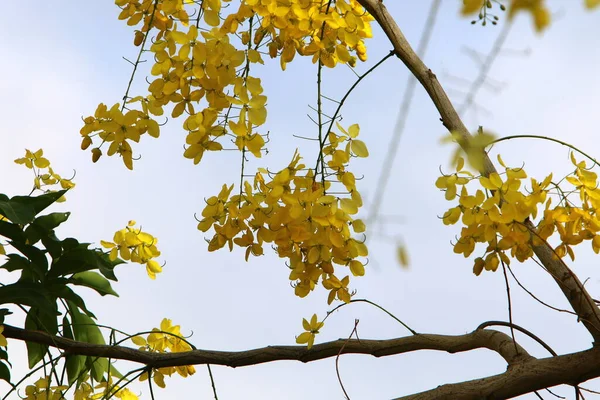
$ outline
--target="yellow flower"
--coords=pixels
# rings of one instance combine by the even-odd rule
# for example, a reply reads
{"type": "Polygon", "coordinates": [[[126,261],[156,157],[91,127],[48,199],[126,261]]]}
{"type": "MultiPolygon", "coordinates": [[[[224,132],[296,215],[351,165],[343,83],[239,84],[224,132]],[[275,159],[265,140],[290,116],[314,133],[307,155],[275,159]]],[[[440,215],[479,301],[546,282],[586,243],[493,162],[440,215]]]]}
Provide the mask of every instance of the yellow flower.
{"type": "Polygon", "coordinates": [[[136,221],[130,220],[125,228],[118,231],[114,234],[112,242],[101,240],[100,243],[105,248],[110,249],[109,258],[114,261],[119,256],[124,260],[130,260],[133,262],[146,265],[146,269],[148,276],[152,279],[156,279],[156,274],[162,272],[162,267],[154,258],[159,257],[161,253],[156,246],[158,239],[150,234],[134,227],[136,221]]]}
{"type": "Polygon", "coordinates": [[[2,334],[4,330],[4,326],[2,325],[0,325],[0,346],[5,347],[7,346],[7,341],[6,337],[2,335],[2,334]]]}
{"type": "Polygon", "coordinates": [[[549,25],[551,17],[548,9],[546,8],[544,0],[512,0],[509,8],[508,15],[509,19],[513,19],[517,12],[524,10],[530,12],[533,18],[536,31],[541,32],[549,25]]]}
{"type": "Polygon", "coordinates": [[[305,318],[302,323],[304,328],[306,332],[301,333],[296,339],[297,344],[307,344],[308,350],[313,346],[316,334],[318,334],[320,329],[323,327],[324,323],[322,322],[318,322],[316,313],[315,315],[314,313],[309,323],[305,318]]]}
{"type": "Polygon", "coordinates": [[[478,12],[481,8],[485,6],[485,0],[463,0],[463,6],[461,9],[461,14],[463,15],[467,15],[472,14],[478,12]]]}

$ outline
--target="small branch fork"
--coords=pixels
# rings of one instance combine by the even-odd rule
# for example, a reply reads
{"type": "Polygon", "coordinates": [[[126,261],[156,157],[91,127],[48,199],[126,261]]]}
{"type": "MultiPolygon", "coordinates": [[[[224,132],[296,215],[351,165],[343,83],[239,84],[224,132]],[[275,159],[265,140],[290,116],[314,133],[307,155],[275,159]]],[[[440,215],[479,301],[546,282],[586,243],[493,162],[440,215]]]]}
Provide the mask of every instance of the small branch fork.
{"type": "MultiPolygon", "coordinates": [[[[455,132],[460,135],[459,144],[463,149],[468,150],[469,143],[472,136],[465,126],[435,75],[423,62],[413,50],[382,1],[378,0],[357,0],[361,5],[372,15],[381,27],[392,44],[397,55],[405,65],[421,84],[428,94],[438,111],[443,125],[451,132],[455,132]]],[[[548,243],[544,242],[542,244],[533,246],[534,252],[545,268],[554,279],[578,316],[578,320],[581,321],[593,338],[595,343],[600,343],[600,310],[581,282],[562,260],[556,256],[553,248],[548,243]]],[[[497,171],[487,154],[483,154],[484,165],[480,172],[485,176],[497,171]]],[[[532,222],[528,220],[523,224],[535,235],[536,229],[532,222]]]]}

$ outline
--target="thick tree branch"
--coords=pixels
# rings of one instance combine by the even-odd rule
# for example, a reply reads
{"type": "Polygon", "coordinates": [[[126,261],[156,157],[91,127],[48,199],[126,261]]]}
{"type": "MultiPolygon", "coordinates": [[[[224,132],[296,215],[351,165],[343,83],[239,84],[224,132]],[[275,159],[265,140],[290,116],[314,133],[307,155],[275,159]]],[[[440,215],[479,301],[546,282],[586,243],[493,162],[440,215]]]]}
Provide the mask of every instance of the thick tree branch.
{"type": "Polygon", "coordinates": [[[440,400],[445,399],[462,400],[497,399],[507,399],[538,390],[564,384],[575,386],[587,380],[600,376],[600,348],[596,347],[585,351],[543,359],[537,359],[533,358],[521,363],[511,365],[505,373],[480,379],[444,385],[428,391],[397,398],[396,400],[440,400]]]}
{"type": "Polygon", "coordinates": [[[155,368],[173,366],[209,364],[236,367],[246,366],[281,360],[294,360],[304,362],[309,362],[337,356],[339,354],[363,354],[380,357],[420,350],[437,350],[452,353],[463,352],[481,348],[485,348],[497,352],[510,365],[533,358],[520,346],[515,344],[510,336],[498,331],[479,329],[464,335],[446,335],[422,334],[387,340],[350,340],[344,339],[315,345],[309,350],[304,346],[272,346],[244,351],[224,351],[196,350],[178,353],[153,353],[120,346],[90,344],[48,334],[43,332],[27,330],[4,324],[3,336],[9,338],[47,345],[63,350],[68,354],[74,354],[125,360],[141,363],[155,368]]]}
{"type": "MultiPolygon", "coordinates": [[[[397,55],[425,89],[440,114],[443,125],[451,132],[457,132],[460,136],[459,143],[463,149],[468,150],[471,135],[463,123],[451,102],[434,74],[415,53],[381,0],[357,0],[371,14],[382,28],[392,44],[397,55]]],[[[600,310],[575,274],[571,271],[563,261],[556,256],[552,247],[546,243],[533,246],[534,252],[543,265],[555,280],[576,313],[596,342],[600,343],[600,310]]],[[[496,170],[488,156],[484,154],[484,165],[481,173],[487,176],[496,170]]],[[[528,219],[525,223],[528,229],[535,233],[535,227],[528,219]]]]}

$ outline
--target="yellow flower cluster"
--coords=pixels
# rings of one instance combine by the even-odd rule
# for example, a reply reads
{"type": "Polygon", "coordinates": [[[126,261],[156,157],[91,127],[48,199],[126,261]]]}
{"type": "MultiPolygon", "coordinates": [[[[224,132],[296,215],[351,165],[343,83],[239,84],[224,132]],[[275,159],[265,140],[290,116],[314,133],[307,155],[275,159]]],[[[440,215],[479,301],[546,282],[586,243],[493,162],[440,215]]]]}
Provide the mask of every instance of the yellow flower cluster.
{"type": "MultiPolygon", "coordinates": [[[[74,400],[97,400],[114,396],[115,397],[122,400],[138,400],[138,396],[126,388],[120,389],[118,385],[112,385],[112,378],[107,382],[103,382],[93,387],[86,382],[82,382],[74,392],[73,396],[74,400]],[[103,389],[98,392],[97,389],[103,389]]],[[[45,377],[37,380],[35,384],[26,386],[24,400],[65,400],[64,394],[70,387],[66,385],[50,386],[49,378],[45,377]]]]}
{"type": "Polygon", "coordinates": [[[156,246],[158,239],[150,234],[134,227],[136,221],[130,220],[125,228],[120,230],[115,233],[112,242],[101,240],[101,245],[105,248],[110,249],[109,258],[114,261],[118,257],[124,260],[146,265],[146,269],[148,276],[152,279],[156,279],[156,274],[162,272],[162,267],[154,258],[159,257],[161,253],[156,246]]]}
{"type": "Polygon", "coordinates": [[[224,185],[220,193],[207,200],[198,229],[205,232],[214,227],[215,233],[208,246],[210,252],[228,245],[231,251],[235,245],[246,248],[245,257],[262,255],[264,243],[274,243],[278,256],[288,259],[288,265],[291,270],[289,278],[294,284],[296,296],[304,297],[315,288],[321,278],[323,286],[329,291],[329,304],[336,298],[346,302],[350,301],[351,295],[348,288],[349,276],[339,279],[335,274],[334,264],[347,266],[355,277],[364,275],[364,263],[357,258],[368,256],[368,250],[364,243],[352,237],[351,229],[356,233],[364,233],[365,223],[353,217],[362,205],[362,199],[356,188],[356,178],[344,167],[352,155],[366,157],[368,152],[363,142],[355,138],[360,130],[354,124],[347,132],[340,127],[345,136],[329,133],[329,144],[322,149],[328,168],[328,175],[338,178],[333,183],[342,184],[349,196],[336,196],[326,193],[333,182],[326,180],[318,181],[312,169],[306,170],[305,165],[300,163],[301,156],[296,152],[288,167],[274,174],[262,169],[256,174],[253,185],[245,181],[243,192],[239,195],[230,196],[233,186],[224,185]],[[345,150],[337,147],[346,142],[345,150]]]}
{"type": "MultiPolygon", "coordinates": [[[[32,152],[26,149],[26,152],[24,157],[14,160],[14,162],[21,165],[25,165],[28,169],[32,169],[35,175],[34,178],[34,188],[37,190],[41,190],[45,193],[53,192],[57,190],[48,187],[59,184],[62,189],[70,189],[76,186],[71,179],[67,179],[63,178],[50,167],[50,161],[43,156],[43,151],[42,149],[32,152]]],[[[61,202],[65,200],[63,195],[57,202],[61,202]]]]}
{"type": "Polygon", "coordinates": [[[454,201],[458,193],[457,186],[460,187],[459,205],[448,210],[443,217],[444,224],[454,224],[460,219],[465,226],[462,228],[460,237],[454,246],[454,252],[468,257],[474,250],[476,243],[488,243],[483,257],[479,257],[475,260],[474,273],[478,275],[483,269],[495,271],[501,260],[507,264],[511,261],[505,253],[510,250],[511,255],[521,262],[533,255],[531,244],[536,234],[529,231],[523,223],[529,218],[535,218],[537,214],[537,206],[546,200],[547,188],[551,180],[551,175],[540,184],[535,179],[531,179],[532,189],[526,196],[520,191],[523,179],[528,178],[523,168],[507,168],[499,156],[499,161],[505,169],[505,181],[498,173],[493,173],[488,177],[478,177],[481,186],[487,190],[485,194],[480,188],[473,194],[469,194],[466,184],[475,179],[470,172],[463,170],[464,160],[460,157],[455,173],[438,178],[435,186],[446,191],[446,200],[454,201]]]}
{"type": "MultiPolygon", "coordinates": [[[[154,328],[152,333],[148,334],[146,339],[140,336],[131,337],[131,339],[135,345],[140,346],[140,350],[163,353],[168,352],[180,352],[191,351],[192,348],[182,337],[179,325],[173,325],[170,319],[165,318],[161,321],[160,328],[154,328]]],[[[188,376],[193,375],[196,371],[192,364],[187,366],[167,367],[155,369],[152,374],[154,382],[161,388],[165,387],[164,377],[177,373],[184,378],[188,376]]],[[[148,379],[148,372],[139,377],[141,381],[148,379]]]]}
{"type": "MultiPolygon", "coordinates": [[[[127,168],[133,169],[133,155],[131,146],[128,141],[139,142],[141,135],[147,133],[153,137],[159,137],[159,127],[157,122],[149,117],[148,111],[130,110],[124,113],[118,102],[109,109],[102,102],[97,108],[94,116],[89,116],[84,119],[85,125],[81,128],[80,133],[83,137],[81,147],[85,151],[93,142],[93,137],[97,136],[102,140],[102,144],[109,143],[109,147],[107,153],[110,156],[115,154],[119,154],[127,168]]],[[[102,154],[100,147],[97,147],[92,150],[92,161],[96,163],[102,154]]]]}
{"type": "Polygon", "coordinates": [[[272,58],[279,56],[282,69],[294,59],[296,53],[305,56],[312,56],[313,64],[319,60],[327,67],[334,67],[337,63],[355,65],[357,59],[349,52],[355,52],[360,61],[366,61],[367,57],[364,39],[372,37],[372,33],[370,23],[373,19],[356,0],[338,0],[334,4],[328,0],[246,0],[241,3],[237,12],[229,15],[223,24],[222,29],[234,34],[241,23],[255,15],[261,17],[261,25],[254,38],[254,43],[257,47],[267,37],[269,53],[272,58]]]}
{"type": "Polygon", "coordinates": [[[547,204],[543,219],[539,225],[539,236],[545,239],[551,236],[554,232],[558,232],[561,242],[555,250],[557,256],[562,257],[568,254],[570,258],[574,259],[573,246],[587,240],[591,241],[592,248],[595,253],[600,253],[600,219],[597,212],[600,207],[600,190],[598,182],[598,175],[589,168],[584,161],[578,162],[571,152],[571,160],[577,169],[566,179],[576,190],[565,191],[562,202],[551,210],[547,204]],[[579,192],[579,205],[575,204],[572,199],[567,198],[569,194],[579,192]]]}
{"type": "Polygon", "coordinates": [[[332,68],[338,63],[354,65],[357,58],[366,61],[365,39],[372,36],[370,22],[374,19],[354,0],[338,0],[334,4],[324,0],[249,0],[241,1],[237,10],[225,16],[223,5],[227,0],[205,0],[191,15],[186,9],[193,3],[182,0],[115,0],[121,11],[119,17],[132,26],[142,25],[135,33],[134,44],[139,45],[145,42],[150,29],[156,29],[150,48],[154,61],[150,71],[153,77],[148,88],[149,95],[125,99],[127,106],[140,101],[142,110],[125,110],[124,106],[115,105],[109,110],[101,104],[93,117],[87,117],[81,130],[83,150],[89,148],[97,135],[102,142],[92,149],[92,161],[96,161],[103,155],[101,148],[105,143],[109,144],[108,155],[119,154],[128,168],[133,169],[132,142],[138,142],[141,135],[147,132],[154,137],[159,137],[160,126],[150,115],[161,116],[165,106],[174,106],[170,116],[176,118],[187,113],[183,126],[187,132],[185,156],[198,164],[206,151],[218,151],[224,149],[218,138],[233,137],[236,148],[260,158],[265,142],[263,136],[255,130],[266,121],[266,96],[262,95],[260,80],[249,75],[250,65],[264,62],[259,48],[266,45],[271,57],[280,57],[282,69],[292,61],[296,53],[309,56],[332,68]],[[197,14],[198,22],[188,25],[189,17],[197,14]],[[196,109],[203,99],[207,105],[201,110],[196,109]],[[200,17],[207,26],[199,29],[200,17]],[[241,48],[235,47],[240,43],[237,37],[241,38],[241,48]]]}
{"type": "Polygon", "coordinates": [[[27,396],[22,399],[29,400],[40,400],[44,399],[53,400],[60,400],[64,399],[62,393],[68,389],[68,386],[63,385],[59,386],[51,386],[47,378],[40,378],[32,385],[26,386],[25,391],[25,395],[27,396]]]}
{"type": "Polygon", "coordinates": [[[187,24],[189,20],[189,16],[183,5],[183,0],[163,0],[159,1],[153,0],[115,0],[115,4],[121,8],[122,10],[118,18],[121,20],[126,20],[129,26],[135,26],[143,22],[142,30],[136,31],[134,42],[137,46],[142,43],[140,37],[152,27],[158,29],[160,33],[172,29],[174,24],[174,19],[177,19],[187,24]]]}
{"type": "Polygon", "coordinates": [[[443,217],[444,225],[456,224],[460,219],[464,226],[458,239],[454,246],[454,252],[468,257],[475,249],[476,243],[488,243],[484,255],[475,259],[473,271],[478,275],[484,270],[495,271],[501,263],[511,264],[507,253],[521,262],[533,256],[532,246],[547,240],[557,231],[561,242],[555,250],[555,255],[561,258],[567,255],[573,260],[575,256],[572,247],[586,240],[590,240],[594,251],[600,253],[600,221],[596,211],[600,206],[600,188],[598,188],[597,174],[588,169],[585,162],[578,162],[571,153],[571,159],[576,168],[572,174],[566,177],[566,181],[575,186],[574,190],[562,190],[552,182],[552,175],[547,176],[541,183],[531,178],[531,188],[524,190],[521,182],[528,177],[524,169],[506,167],[499,155],[498,160],[505,169],[504,174],[493,173],[488,177],[475,178],[470,172],[463,170],[464,162],[460,157],[455,173],[437,178],[436,187],[445,190],[446,200],[453,201],[458,197],[459,204],[446,212],[443,217]],[[529,229],[524,222],[533,221],[538,217],[538,205],[544,205],[544,211],[536,225],[535,231],[529,229]],[[551,184],[557,188],[557,193],[560,199],[558,205],[552,208],[552,198],[548,196],[551,184]],[[473,180],[478,181],[485,191],[479,189],[474,193],[469,193],[466,185],[473,180]],[[574,193],[579,193],[579,201],[577,205],[568,197],[574,193]]]}

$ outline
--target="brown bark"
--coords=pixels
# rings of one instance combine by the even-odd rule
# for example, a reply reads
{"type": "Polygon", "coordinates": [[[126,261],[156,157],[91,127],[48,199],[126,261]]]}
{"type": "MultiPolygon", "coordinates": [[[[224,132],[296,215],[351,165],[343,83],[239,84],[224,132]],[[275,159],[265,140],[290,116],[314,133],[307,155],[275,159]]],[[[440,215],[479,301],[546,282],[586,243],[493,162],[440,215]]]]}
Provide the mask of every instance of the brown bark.
{"type": "Polygon", "coordinates": [[[562,384],[574,386],[590,379],[600,376],[600,348],[593,348],[585,351],[543,359],[532,359],[510,366],[505,373],[480,379],[451,384],[443,385],[431,390],[398,398],[395,400],[441,400],[450,399],[455,400],[506,399],[562,384]]]}
{"type": "Polygon", "coordinates": [[[234,367],[246,366],[282,360],[294,360],[304,362],[309,362],[337,356],[339,354],[362,354],[381,357],[421,350],[436,350],[454,353],[484,348],[497,352],[510,365],[533,358],[522,347],[514,343],[511,337],[499,331],[479,329],[464,335],[448,335],[422,334],[387,340],[349,340],[345,339],[314,345],[310,350],[305,346],[270,346],[262,348],[236,352],[204,350],[196,350],[178,353],[153,353],[120,346],[90,344],[52,335],[39,331],[27,330],[5,324],[3,335],[8,338],[43,344],[64,350],[66,354],[75,354],[125,360],[141,363],[155,368],[173,366],[210,364],[234,367]]]}

